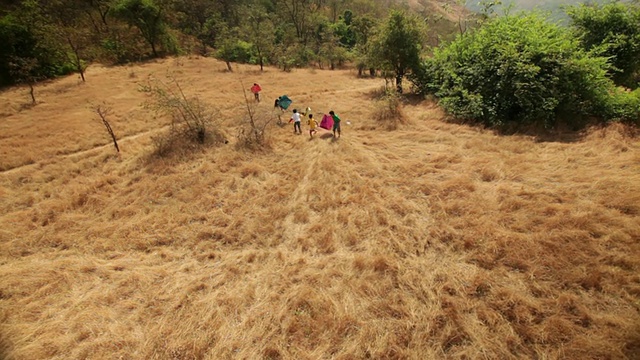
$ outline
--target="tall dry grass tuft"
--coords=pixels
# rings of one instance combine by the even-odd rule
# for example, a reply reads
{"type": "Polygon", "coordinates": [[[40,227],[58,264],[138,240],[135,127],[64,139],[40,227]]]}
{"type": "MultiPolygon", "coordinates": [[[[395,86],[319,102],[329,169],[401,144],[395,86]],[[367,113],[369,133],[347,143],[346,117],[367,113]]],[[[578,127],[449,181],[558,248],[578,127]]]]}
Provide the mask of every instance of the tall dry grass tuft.
{"type": "MultiPolygon", "coordinates": [[[[157,131],[148,131],[151,124],[170,124],[170,118],[152,116],[140,106],[147,95],[136,90],[140,80],[178,65],[172,59],[127,68],[90,68],[96,79],[79,90],[64,78],[37,90],[44,101],[36,107],[2,118],[1,166],[0,188],[0,357],[11,359],[228,359],[419,359],[460,358],[521,359],[633,359],[637,357],[640,289],[640,208],[640,142],[633,132],[618,124],[556,139],[521,135],[502,136],[486,130],[444,122],[442,113],[429,102],[404,104],[405,117],[415,119],[392,131],[378,131],[369,91],[380,86],[376,80],[356,78],[348,71],[296,71],[294,75],[277,71],[224,73],[225,64],[208,58],[181,60],[177,80],[220,111],[218,128],[228,134],[237,133],[244,107],[241,90],[224,86],[241,78],[252,83],[257,75],[268,99],[287,92],[299,108],[308,105],[318,114],[332,109],[354,122],[336,141],[323,129],[316,137],[294,136],[288,128],[268,127],[270,151],[239,151],[235,146],[201,147],[191,156],[158,159],[149,167],[145,160],[157,131]],[[121,132],[122,153],[114,156],[111,143],[92,143],[94,127],[84,127],[88,110],[76,103],[90,95],[113,103],[112,121],[121,132]],[[49,135],[51,129],[78,140],[73,143],[49,135]]],[[[251,104],[256,114],[271,114],[271,103],[251,104]]],[[[10,103],[21,94],[0,92],[10,103]]]]}
{"type": "Polygon", "coordinates": [[[402,96],[393,90],[385,89],[384,93],[376,103],[374,113],[374,119],[388,130],[396,130],[400,124],[406,123],[406,118],[402,108],[402,96]]]}
{"type": "Polygon", "coordinates": [[[273,124],[277,116],[277,123],[281,125],[280,115],[274,115],[273,111],[269,111],[263,108],[258,109],[257,104],[251,104],[242,80],[239,81],[243,92],[244,107],[247,111],[243,113],[238,130],[236,148],[254,151],[263,150],[268,150],[271,145],[271,138],[269,133],[273,127],[273,124]]]}
{"type": "Polygon", "coordinates": [[[237,129],[237,138],[236,147],[239,149],[254,151],[260,151],[269,150],[272,145],[272,138],[270,132],[275,130],[275,122],[276,116],[272,111],[263,109],[251,109],[240,117],[239,122],[240,123],[237,129]]]}

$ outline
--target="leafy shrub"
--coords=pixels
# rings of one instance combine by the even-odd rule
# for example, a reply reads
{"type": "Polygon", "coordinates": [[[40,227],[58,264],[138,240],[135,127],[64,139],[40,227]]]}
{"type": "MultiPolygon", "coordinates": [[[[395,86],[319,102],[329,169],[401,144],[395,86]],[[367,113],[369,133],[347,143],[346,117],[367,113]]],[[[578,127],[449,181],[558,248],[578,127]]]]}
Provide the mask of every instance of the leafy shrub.
{"type": "Polygon", "coordinates": [[[640,125],[640,88],[633,91],[629,91],[617,88],[609,96],[604,106],[603,113],[607,119],[621,120],[622,121],[635,123],[636,125],[640,125]]]}
{"type": "Polygon", "coordinates": [[[257,58],[253,44],[240,40],[233,39],[229,39],[222,42],[215,54],[216,57],[227,62],[250,63],[255,62],[257,58]]]}
{"type": "Polygon", "coordinates": [[[569,7],[567,12],[572,21],[572,25],[579,37],[582,45],[585,49],[600,51],[609,58],[612,66],[610,73],[616,84],[634,88],[638,87],[638,72],[640,68],[640,7],[624,3],[616,2],[602,5],[594,4],[583,4],[569,7]]]}
{"type": "Polygon", "coordinates": [[[499,17],[486,23],[479,29],[457,37],[455,41],[436,50],[433,55],[411,79],[421,93],[432,93],[440,98],[440,103],[446,111],[456,117],[482,121],[488,125],[501,125],[507,122],[528,123],[543,121],[545,125],[553,125],[559,117],[568,114],[600,114],[613,86],[611,80],[606,77],[607,63],[605,58],[591,55],[581,49],[576,39],[565,29],[546,21],[538,14],[499,17]]]}
{"type": "Polygon", "coordinates": [[[26,26],[13,16],[8,15],[0,18],[0,44],[2,44],[2,51],[0,51],[0,86],[13,84],[18,82],[25,81],[16,73],[24,73],[22,77],[26,76],[33,79],[44,79],[67,74],[75,69],[68,69],[74,65],[68,63],[64,54],[56,48],[55,43],[44,37],[34,32],[33,27],[26,26]],[[24,74],[26,70],[24,71],[14,72],[12,68],[14,64],[27,60],[34,63],[28,70],[28,74],[24,74]]]}

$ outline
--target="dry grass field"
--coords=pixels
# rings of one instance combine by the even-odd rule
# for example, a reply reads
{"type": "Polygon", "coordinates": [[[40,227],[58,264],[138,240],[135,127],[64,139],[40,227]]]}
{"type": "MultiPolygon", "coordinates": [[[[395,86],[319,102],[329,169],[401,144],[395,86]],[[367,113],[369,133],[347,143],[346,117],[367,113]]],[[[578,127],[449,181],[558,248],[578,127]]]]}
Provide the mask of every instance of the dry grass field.
{"type": "Polygon", "coordinates": [[[499,135],[492,131],[444,121],[442,112],[429,101],[408,100],[402,107],[406,121],[392,131],[374,118],[383,79],[357,79],[354,71],[296,70],[288,74],[271,68],[262,73],[246,65],[226,73],[224,63],[204,58],[178,58],[125,67],[89,67],[85,84],[72,76],[36,86],[37,106],[27,108],[28,91],[19,87],[0,92],[0,359],[632,359],[640,359],[640,139],[633,129],[618,125],[553,136],[499,135]],[[231,143],[168,159],[151,158],[153,136],[166,129],[167,120],[142,107],[150,95],[142,90],[150,77],[164,78],[170,72],[188,93],[219,108],[221,126],[231,143]],[[299,109],[310,106],[318,118],[333,108],[343,119],[343,137],[335,142],[325,130],[313,139],[294,135],[291,127],[270,126],[271,149],[252,152],[234,146],[236,130],[245,113],[241,81],[245,88],[258,81],[265,91],[257,110],[271,114],[274,97],[287,93],[299,109]],[[123,150],[117,155],[92,106],[104,103],[113,109],[109,119],[123,150]]]}

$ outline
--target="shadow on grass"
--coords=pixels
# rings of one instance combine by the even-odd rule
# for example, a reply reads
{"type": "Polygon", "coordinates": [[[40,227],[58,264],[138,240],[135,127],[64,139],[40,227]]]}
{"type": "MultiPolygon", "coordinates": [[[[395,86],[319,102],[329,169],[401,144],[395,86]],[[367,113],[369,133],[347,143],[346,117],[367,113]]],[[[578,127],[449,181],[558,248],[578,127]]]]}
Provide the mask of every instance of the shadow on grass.
{"type": "Polygon", "coordinates": [[[634,330],[630,335],[626,344],[625,343],[624,351],[625,355],[630,359],[634,359],[636,360],[640,359],[640,326],[637,326],[634,330]]]}
{"type": "Polygon", "coordinates": [[[536,142],[545,142],[574,143],[580,141],[586,134],[586,130],[593,126],[601,126],[603,124],[593,120],[587,120],[581,119],[575,120],[574,124],[570,125],[558,121],[558,123],[552,126],[546,126],[541,122],[537,123],[523,124],[515,122],[508,122],[500,126],[489,126],[479,121],[464,119],[457,119],[450,117],[445,120],[450,123],[472,127],[485,130],[492,131],[497,135],[502,136],[527,136],[535,139],[536,142]]]}
{"type": "MultiPolygon", "coordinates": [[[[424,95],[415,94],[411,93],[413,94],[409,94],[403,95],[402,100],[403,104],[409,105],[413,106],[422,105],[426,100],[424,95]]],[[[433,103],[431,100],[429,103],[433,103]]]]}
{"type": "Polygon", "coordinates": [[[319,134],[319,138],[324,139],[332,139],[334,138],[332,133],[330,132],[326,132],[324,133],[320,135],[319,134]]]}
{"type": "Polygon", "coordinates": [[[4,334],[0,334],[0,359],[8,359],[12,349],[11,348],[9,341],[6,340],[6,335],[4,334]]]}

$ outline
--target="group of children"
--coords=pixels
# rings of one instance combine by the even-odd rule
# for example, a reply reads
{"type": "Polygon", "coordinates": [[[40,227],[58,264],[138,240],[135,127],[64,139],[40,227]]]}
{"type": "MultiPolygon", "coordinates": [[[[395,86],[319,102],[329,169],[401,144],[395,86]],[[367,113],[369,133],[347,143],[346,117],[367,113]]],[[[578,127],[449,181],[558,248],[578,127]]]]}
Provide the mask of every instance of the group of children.
{"type": "MultiPolygon", "coordinates": [[[[303,114],[298,113],[297,109],[293,109],[293,113],[289,123],[293,122],[294,126],[294,134],[302,134],[301,127],[302,116],[308,116],[307,122],[309,126],[309,134],[311,139],[317,132],[317,127],[321,126],[313,116],[309,107],[308,106],[303,114]]],[[[331,126],[334,138],[336,138],[336,132],[339,139],[341,133],[341,129],[340,125],[341,121],[340,117],[332,110],[329,113],[332,120],[332,125],[326,127],[327,129],[331,126]]],[[[260,102],[260,92],[262,89],[260,85],[256,83],[254,83],[250,90],[254,95],[256,102],[260,102]]],[[[283,97],[277,98],[274,103],[274,107],[282,110],[283,112],[285,109],[281,103],[283,97]]],[[[287,98],[287,100],[291,101],[287,98]]]]}
{"type": "MultiPolygon", "coordinates": [[[[310,138],[313,138],[313,135],[317,133],[317,129],[320,125],[311,113],[311,110],[308,106],[303,114],[298,113],[297,109],[293,109],[293,113],[290,119],[289,123],[293,122],[294,126],[294,134],[302,134],[301,127],[302,116],[308,116],[307,124],[309,125],[309,132],[310,138]]],[[[332,129],[334,138],[336,138],[336,132],[338,139],[341,135],[341,131],[340,124],[341,120],[338,115],[337,116],[332,109],[329,113],[333,121],[332,129]]]]}

